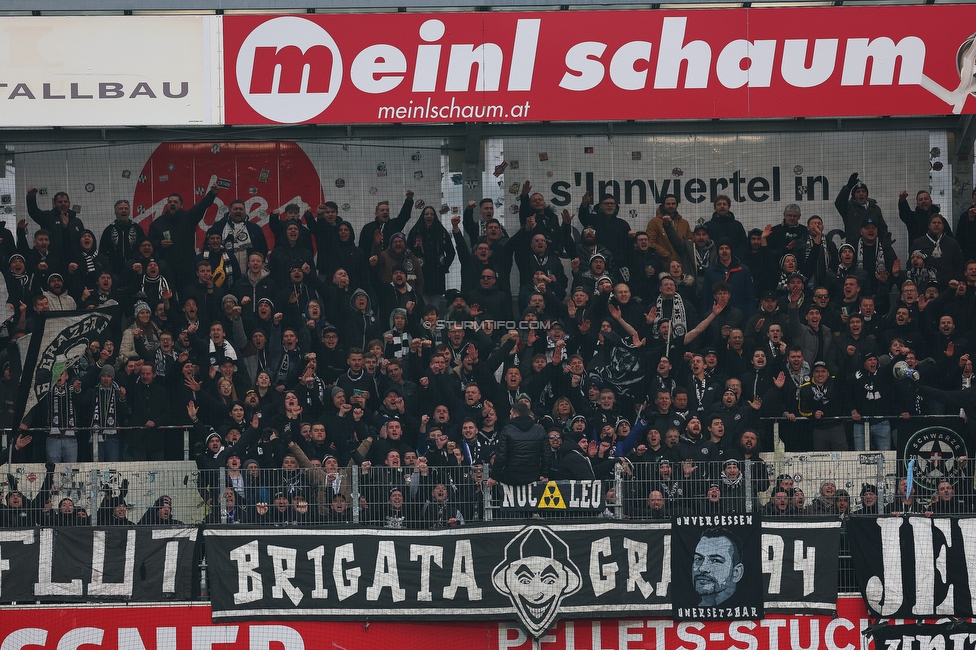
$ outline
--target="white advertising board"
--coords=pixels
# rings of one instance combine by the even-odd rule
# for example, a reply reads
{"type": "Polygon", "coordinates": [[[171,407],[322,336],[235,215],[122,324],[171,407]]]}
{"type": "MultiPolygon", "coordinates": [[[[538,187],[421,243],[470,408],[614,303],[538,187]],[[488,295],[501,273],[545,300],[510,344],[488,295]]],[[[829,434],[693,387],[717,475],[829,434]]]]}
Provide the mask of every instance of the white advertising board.
{"type": "MultiPolygon", "coordinates": [[[[929,189],[938,175],[949,176],[948,164],[940,172],[930,171],[932,156],[929,131],[890,132],[706,134],[698,135],[601,136],[505,138],[501,152],[487,162],[487,195],[503,203],[506,214],[517,214],[517,188],[525,179],[561,212],[562,206],[576,214],[583,194],[589,190],[596,198],[604,191],[616,194],[621,205],[621,217],[630,220],[636,230],[644,230],[663,194],[677,194],[680,213],[692,222],[711,219],[714,195],[725,194],[732,198],[732,211],[747,230],[781,222],[785,206],[795,202],[800,206],[803,221],[813,214],[823,217],[827,231],[844,227],[833,203],[853,172],[869,186],[870,196],[878,201],[895,241],[895,250],[902,256],[907,253],[907,234],[897,215],[898,192],[908,190],[913,208],[916,190],[929,189]]],[[[951,197],[935,197],[951,214],[951,197]]]]}
{"type": "Polygon", "coordinates": [[[216,57],[218,49],[218,19],[214,16],[120,16],[110,17],[76,16],[68,17],[0,17],[0,127],[75,126],[205,125],[220,123],[219,104],[220,89],[216,85],[216,57]]]}

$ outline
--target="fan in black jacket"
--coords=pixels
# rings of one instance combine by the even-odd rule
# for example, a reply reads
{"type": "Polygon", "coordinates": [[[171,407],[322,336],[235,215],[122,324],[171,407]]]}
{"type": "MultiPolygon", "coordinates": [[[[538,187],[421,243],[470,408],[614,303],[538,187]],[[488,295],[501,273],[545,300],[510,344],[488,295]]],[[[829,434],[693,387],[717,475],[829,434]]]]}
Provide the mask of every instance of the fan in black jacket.
{"type": "Polygon", "coordinates": [[[530,408],[524,402],[517,402],[511,408],[511,418],[499,435],[492,472],[502,482],[513,485],[523,485],[539,480],[546,480],[544,473],[550,466],[551,449],[548,443],[547,434],[543,427],[534,421],[530,415],[530,408]]]}

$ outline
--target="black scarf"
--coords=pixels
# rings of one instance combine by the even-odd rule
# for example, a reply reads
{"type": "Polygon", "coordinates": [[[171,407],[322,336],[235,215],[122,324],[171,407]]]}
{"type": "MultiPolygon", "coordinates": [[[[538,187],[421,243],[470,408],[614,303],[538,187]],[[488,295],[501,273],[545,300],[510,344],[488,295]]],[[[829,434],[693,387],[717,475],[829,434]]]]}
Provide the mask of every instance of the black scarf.
{"type": "Polygon", "coordinates": [[[100,385],[98,386],[95,403],[92,416],[92,426],[102,428],[119,426],[119,422],[117,408],[117,385],[113,383],[112,387],[106,388],[100,385]]]}
{"type": "Polygon", "coordinates": [[[55,427],[59,429],[72,428],[76,427],[76,419],[75,406],[70,394],[71,391],[65,386],[60,387],[54,386],[51,390],[51,428],[55,427]]]}

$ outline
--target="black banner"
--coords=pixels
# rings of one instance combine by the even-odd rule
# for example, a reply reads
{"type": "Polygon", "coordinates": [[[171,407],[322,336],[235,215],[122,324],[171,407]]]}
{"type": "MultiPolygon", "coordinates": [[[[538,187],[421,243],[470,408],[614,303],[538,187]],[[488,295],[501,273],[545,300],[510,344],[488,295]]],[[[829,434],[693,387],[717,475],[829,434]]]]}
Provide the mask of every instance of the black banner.
{"type": "Polygon", "coordinates": [[[879,650],[894,648],[901,650],[930,650],[934,649],[959,650],[976,650],[976,623],[947,622],[939,624],[908,624],[880,625],[865,633],[866,636],[873,636],[875,643],[875,648],[879,650]]]}
{"type": "Polygon", "coordinates": [[[973,589],[974,573],[969,567],[976,567],[976,517],[914,516],[910,517],[852,517],[847,526],[855,574],[868,610],[876,617],[912,618],[951,616],[964,618],[973,616],[973,589]]]}
{"type": "Polygon", "coordinates": [[[211,602],[214,621],[285,618],[328,619],[463,617],[468,618],[518,618],[529,633],[539,639],[560,615],[610,616],[663,614],[671,610],[668,597],[670,568],[664,553],[669,524],[609,523],[581,525],[502,525],[463,529],[420,531],[345,529],[261,529],[233,527],[207,529],[204,534],[211,580],[211,602]]]}
{"type": "Polygon", "coordinates": [[[764,616],[760,553],[761,530],[759,516],[748,514],[735,515],[713,515],[679,516],[674,519],[673,540],[671,558],[673,585],[673,617],[680,620],[703,620],[758,619],[764,616]]]}
{"type": "MultiPolygon", "coordinates": [[[[591,524],[505,525],[426,531],[351,528],[291,529],[216,527],[205,531],[214,621],[293,619],[428,619],[432,616],[466,619],[518,619],[530,634],[539,639],[559,617],[667,616],[671,611],[672,551],[670,523],[608,522],[591,524]]],[[[757,594],[756,616],[762,616],[762,571],[772,571],[768,584],[779,584],[779,591],[769,596],[775,607],[794,612],[819,613],[836,609],[838,527],[811,528],[810,522],[796,520],[771,529],[765,543],[777,550],[760,563],[758,525],[755,534],[747,581],[757,594]]]]}
{"type": "Polygon", "coordinates": [[[0,529],[0,602],[88,602],[107,601],[152,602],[190,599],[191,593],[194,547],[197,536],[197,528],[105,527],[79,527],[75,528],[0,529]]]}
{"type": "Polygon", "coordinates": [[[501,507],[509,511],[537,511],[594,512],[604,509],[605,505],[602,480],[555,480],[544,483],[536,482],[526,485],[516,485],[500,484],[502,502],[501,507]]]}
{"type": "Polygon", "coordinates": [[[766,612],[810,613],[833,614],[837,609],[839,547],[841,522],[835,518],[815,519],[804,517],[765,519],[762,523],[761,558],[766,612]]]}

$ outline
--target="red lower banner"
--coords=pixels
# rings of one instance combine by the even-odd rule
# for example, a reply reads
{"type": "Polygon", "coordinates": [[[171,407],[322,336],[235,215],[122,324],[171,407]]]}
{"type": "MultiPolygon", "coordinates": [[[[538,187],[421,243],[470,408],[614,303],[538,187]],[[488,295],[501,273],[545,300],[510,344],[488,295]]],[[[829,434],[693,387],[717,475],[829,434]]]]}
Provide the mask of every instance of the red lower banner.
{"type": "MultiPolygon", "coordinates": [[[[210,606],[189,604],[148,607],[29,606],[0,608],[0,648],[6,650],[254,650],[370,649],[425,650],[450,647],[454,650],[531,650],[534,646],[515,621],[465,622],[299,622],[212,624],[210,606]]],[[[839,598],[837,617],[771,615],[760,621],[705,622],[680,622],[657,618],[562,620],[537,645],[541,650],[614,650],[637,649],[660,650],[740,650],[791,649],[859,650],[864,646],[859,633],[869,625],[864,603],[859,597],[839,598]]]]}

